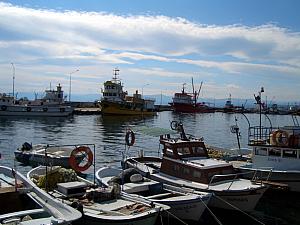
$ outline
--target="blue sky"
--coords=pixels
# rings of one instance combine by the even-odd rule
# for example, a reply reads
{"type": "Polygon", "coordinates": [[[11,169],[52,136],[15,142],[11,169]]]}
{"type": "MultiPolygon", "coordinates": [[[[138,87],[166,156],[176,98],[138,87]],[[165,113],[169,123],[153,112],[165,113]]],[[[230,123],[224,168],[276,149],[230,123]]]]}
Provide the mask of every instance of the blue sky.
{"type": "Polygon", "coordinates": [[[92,94],[99,93],[104,81],[111,78],[113,68],[118,67],[124,87],[130,93],[143,88],[144,94],[160,94],[171,95],[182,88],[182,83],[187,83],[187,88],[191,90],[191,76],[197,85],[203,80],[201,97],[226,98],[231,93],[233,98],[250,98],[264,86],[268,99],[294,101],[299,101],[300,77],[300,1],[258,0],[249,1],[233,0],[190,1],[186,0],[145,1],[141,0],[79,1],[63,0],[59,1],[0,1],[0,92],[12,92],[12,61],[16,70],[15,89],[19,92],[41,92],[50,84],[62,83],[66,94],[68,93],[70,72],[72,75],[72,94],[92,94]]]}

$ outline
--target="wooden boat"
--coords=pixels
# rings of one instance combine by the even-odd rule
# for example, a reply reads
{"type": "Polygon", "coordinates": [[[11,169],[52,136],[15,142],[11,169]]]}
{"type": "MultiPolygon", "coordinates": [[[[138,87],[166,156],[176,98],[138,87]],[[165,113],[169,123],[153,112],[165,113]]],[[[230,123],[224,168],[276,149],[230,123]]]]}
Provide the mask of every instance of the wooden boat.
{"type": "Polygon", "coordinates": [[[73,208],[58,201],[39,189],[31,185],[31,183],[21,174],[13,169],[8,167],[0,166],[0,200],[1,204],[0,211],[0,224],[11,224],[30,225],[53,224],[70,224],[81,217],[81,213],[73,208]]]}
{"type": "Polygon", "coordinates": [[[287,126],[278,128],[254,126],[255,127],[249,127],[249,132],[248,145],[253,148],[251,162],[233,162],[233,165],[240,171],[245,173],[245,177],[249,179],[248,172],[253,172],[267,179],[271,185],[285,188],[284,185],[286,185],[290,191],[300,192],[300,126],[287,126]]]}
{"type": "MultiPolygon", "coordinates": [[[[41,165],[54,166],[61,166],[67,168],[72,168],[72,161],[73,159],[77,162],[75,163],[79,163],[87,156],[82,153],[86,153],[92,154],[91,149],[89,151],[87,146],[67,145],[61,145],[59,146],[42,144],[32,145],[26,142],[14,152],[16,160],[26,165],[37,166],[41,165]],[[84,149],[88,149],[82,152],[78,151],[84,149]]],[[[92,157],[87,160],[92,161],[92,157]]]]}
{"type": "Polygon", "coordinates": [[[104,82],[104,89],[102,92],[103,96],[101,100],[101,110],[102,114],[107,115],[142,115],[140,116],[147,115],[155,115],[156,113],[154,105],[155,99],[144,99],[142,95],[137,92],[132,96],[128,96],[127,91],[123,91],[123,85],[118,77],[119,73],[119,69],[114,69],[114,76],[111,80],[104,82]]]}
{"type": "MultiPolygon", "coordinates": [[[[132,194],[136,194],[145,197],[150,200],[159,203],[170,206],[170,210],[168,212],[183,220],[199,221],[199,220],[207,205],[210,199],[211,195],[210,193],[201,192],[193,193],[193,190],[190,189],[180,188],[152,180],[148,178],[143,178],[138,172],[133,169],[122,170],[120,169],[108,167],[104,167],[99,169],[96,173],[96,177],[98,181],[108,187],[110,185],[116,182],[122,185],[122,190],[127,193],[132,194]]],[[[168,213],[164,215],[169,216],[168,213]]]]}
{"type": "Polygon", "coordinates": [[[31,101],[26,98],[17,100],[14,96],[8,95],[4,93],[0,94],[0,116],[16,116],[51,117],[63,117],[70,116],[73,112],[73,108],[64,104],[64,98],[62,88],[59,83],[56,90],[45,90],[45,97],[41,99],[36,99],[31,101]]]}
{"type": "Polygon", "coordinates": [[[27,175],[35,187],[37,187],[36,183],[44,179],[46,183],[39,186],[43,186],[47,184],[46,173],[49,180],[53,180],[45,186],[49,194],[58,199],[70,205],[77,207],[83,214],[83,221],[79,224],[115,224],[150,225],[154,224],[160,212],[169,208],[166,206],[154,203],[148,200],[135,198],[131,196],[120,193],[119,187],[115,186],[110,188],[102,188],[89,181],[77,176],[75,172],[71,170],[66,170],[60,167],[47,168],[43,166],[41,166],[31,170],[27,175]],[[62,169],[64,172],[60,173],[62,169]]]}
{"type": "Polygon", "coordinates": [[[187,187],[199,191],[205,191],[215,193],[208,205],[220,208],[231,209],[237,209],[245,211],[249,211],[253,210],[267,188],[267,186],[259,182],[242,179],[234,171],[232,165],[224,161],[209,158],[203,139],[199,139],[191,137],[187,138],[184,131],[182,123],[177,123],[175,129],[180,131],[180,138],[171,138],[171,135],[160,136],[160,142],[163,146],[163,154],[162,158],[156,157],[135,157],[126,159],[125,165],[138,169],[144,175],[154,180],[181,187],[187,187]]]}

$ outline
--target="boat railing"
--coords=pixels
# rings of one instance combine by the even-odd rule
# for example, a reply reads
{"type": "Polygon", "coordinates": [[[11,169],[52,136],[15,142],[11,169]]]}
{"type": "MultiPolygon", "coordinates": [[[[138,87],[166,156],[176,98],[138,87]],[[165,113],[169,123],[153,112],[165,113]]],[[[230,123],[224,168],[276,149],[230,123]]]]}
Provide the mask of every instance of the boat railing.
{"type": "MultiPolygon", "coordinates": [[[[208,188],[214,184],[214,180],[218,180],[216,182],[224,181],[225,180],[229,180],[228,177],[234,177],[229,181],[231,181],[227,189],[228,190],[232,187],[233,183],[237,181],[239,178],[244,177],[248,177],[249,174],[255,174],[252,177],[251,181],[256,182],[257,182],[258,178],[256,175],[256,172],[258,171],[251,171],[247,172],[239,173],[232,174],[218,175],[213,175],[208,185],[208,188]]],[[[263,183],[261,179],[261,181],[261,186],[263,183]]]]}
{"type": "Polygon", "coordinates": [[[267,176],[266,177],[265,181],[269,181],[270,178],[272,174],[273,168],[274,167],[258,167],[257,169],[256,167],[254,174],[252,178],[252,182],[253,180],[254,182],[258,180],[259,179],[262,184],[263,181],[263,172],[265,171],[269,171],[267,176]],[[257,176],[258,173],[260,173],[260,176],[257,176]]]}
{"type": "MultiPolygon", "coordinates": [[[[133,165],[135,169],[138,169],[138,165],[140,165],[140,167],[144,168],[148,171],[144,172],[150,174],[150,171],[149,166],[138,161],[133,158],[129,159],[133,162],[133,165]]],[[[144,171],[143,169],[142,171],[144,171]]]]}

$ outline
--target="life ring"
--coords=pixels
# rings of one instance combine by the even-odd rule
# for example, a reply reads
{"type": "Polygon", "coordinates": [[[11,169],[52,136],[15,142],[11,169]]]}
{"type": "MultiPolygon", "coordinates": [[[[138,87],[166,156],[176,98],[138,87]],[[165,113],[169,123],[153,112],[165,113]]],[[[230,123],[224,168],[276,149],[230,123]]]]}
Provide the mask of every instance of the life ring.
{"type": "Polygon", "coordinates": [[[173,130],[177,130],[179,123],[176,121],[172,121],[170,124],[171,129],[173,130]]]}
{"type": "Polygon", "coordinates": [[[126,133],[125,138],[126,145],[131,146],[135,143],[135,135],[133,131],[132,130],[128,130],[126,133]]]}
{"type": "Polygon", "coordinates": [[[1,110],[5,111],[7,108],[7,106],[6,105],[2,105],[1,108],[1,110]]]}
{"type": "Polygon", "coordinates": [[[281,130],[277,130],[272,133],[272,142],[275,144],[279,146],[287,146],[289,143],[289,136],[288,132],[281,130]]]}
{"type": "Polygon", "coordinates": [[[72,151],[69,160],[69,165],[77,172],[82,172],[88,169],[93,163],[93,154],[90,148],[86,146],[79,146],[72,151]],[[79,162],[78,162],[77,158],[78,154],[83,154],[85,155],[83,159],[79,162]],[[84,165],[80,165],[83,160],[87,159],[86,163],[84,165]]]}

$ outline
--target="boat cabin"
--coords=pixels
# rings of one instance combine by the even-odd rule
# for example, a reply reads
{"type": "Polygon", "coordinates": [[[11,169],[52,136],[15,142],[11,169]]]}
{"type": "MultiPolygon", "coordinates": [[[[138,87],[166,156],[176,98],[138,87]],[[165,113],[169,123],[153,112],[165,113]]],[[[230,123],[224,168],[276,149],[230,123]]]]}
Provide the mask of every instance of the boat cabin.
{"type": "Polygon", "coordinates": [[[249,134],[248,145],[253,147],[252,159],[254,168],[259,168],[264,167],[267,168],[281,170],[300,170],[300,126],[287,126],[279,128],[265,127],[261,127],[257,126],[255,127],[249,127],[249,134]]]}
{"type": "Polygon", "coordinates": [[[201,183],[208,184],[214,175],[222,175],[229,174],[233,173],[233,169],[232,165],[226,162],[221,160],[211,159],[208,157],[208,153],[204,143],[202,139],[198,139],[192,138],[187,139],[185,135],[180,138],[171,138],[170,135],[160,136],[160,142],[163,146],[163,155],[160,172],[180,178],[192,181],[201,183]]]}

